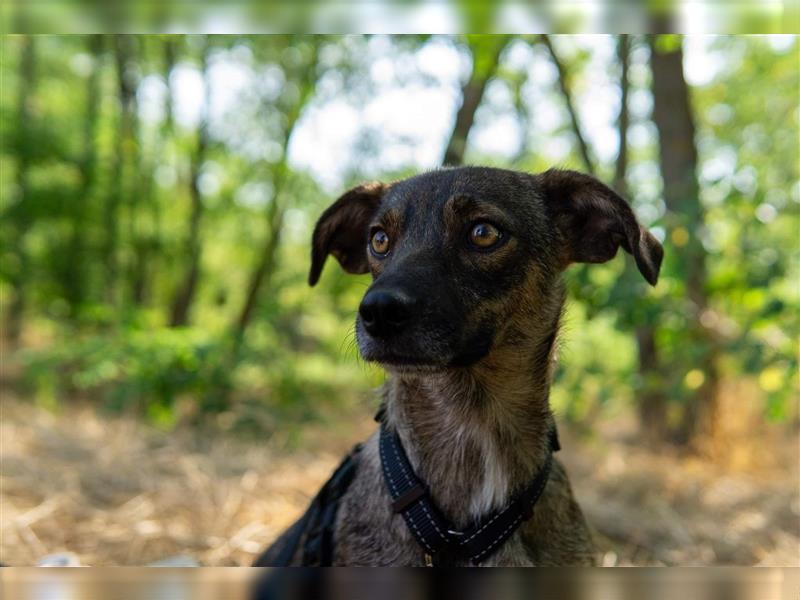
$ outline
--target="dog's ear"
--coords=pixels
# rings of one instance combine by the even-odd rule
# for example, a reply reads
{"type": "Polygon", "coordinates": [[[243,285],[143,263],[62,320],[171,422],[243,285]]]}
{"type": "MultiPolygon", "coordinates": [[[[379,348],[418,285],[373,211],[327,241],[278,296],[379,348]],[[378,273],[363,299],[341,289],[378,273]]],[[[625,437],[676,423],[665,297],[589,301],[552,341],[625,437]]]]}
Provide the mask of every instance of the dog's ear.
{"type": "Polygon", "coordinates": [[[337,199],[320,217],[313,232],[311,269],[309,275],[309,285],[314,286],[318,281],[328,254],[335,256],[344,269],[350,273],[364,273],[368,272],[367,249],[367,229],[370,220],[389,186],[379,182],[371,182],[354,187],[337,199]]]}
{"type": "Polygon", "coordinates": [[[663,256],[662,246],[654,236],[638,223],[632,210],[626,201],[611,189],[593,177],[570,170],[551,169],[536,176],[545,195],[547,209],[554,221],[565,243],[565,259],[567,264],[574,262],[601,263],[612,259],[620,246],[634,257],[637,267],[646,280],[652,285],[656,285],[663,256]]]}

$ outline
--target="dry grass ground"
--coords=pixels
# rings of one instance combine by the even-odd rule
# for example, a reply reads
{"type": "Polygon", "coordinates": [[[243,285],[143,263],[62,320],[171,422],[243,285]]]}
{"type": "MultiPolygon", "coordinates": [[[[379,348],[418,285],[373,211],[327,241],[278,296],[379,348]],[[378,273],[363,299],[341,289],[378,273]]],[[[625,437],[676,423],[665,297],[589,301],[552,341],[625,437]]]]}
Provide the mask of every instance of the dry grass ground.
{"type": "MultiPolygon", "coordinates": [[[[303,510],[307,502],[352,443],[364,437],[373,425],[366,407],[362,418],[312,426],[304,431],[299,450],[289,451],[275,440],[245,442],[225,435],[182,428],[172,433],[159,432],[130,417],[103,418],[87,407],[69,407],[56,414],[4,396],[0,432],[2,444],[0,562],[28,566],[47,553],[70,551],[88,565],[139,565],[177,554],[193,556],[204,565],[245,565],[303,510]]],[[[800,565],[800,502],[798,498],[797,439],[785,431],[746,430],[738,439],[733,433],[718,452],[725,460],[691,457],[643,449],[623,419],[603,426],[592,439],[579,438],[562,427],[562,459],[567,465],[575,491],[597,535],[603,564],[727,564],[800,565]]]]}

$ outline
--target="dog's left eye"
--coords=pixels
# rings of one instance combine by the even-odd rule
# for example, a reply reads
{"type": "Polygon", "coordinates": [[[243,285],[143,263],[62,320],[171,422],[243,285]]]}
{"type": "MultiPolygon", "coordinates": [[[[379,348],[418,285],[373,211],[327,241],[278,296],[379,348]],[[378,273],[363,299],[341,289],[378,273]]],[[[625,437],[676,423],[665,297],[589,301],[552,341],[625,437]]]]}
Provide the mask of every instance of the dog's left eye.
{"type": "Polygon", "coordinates": [[[388,235],[383,229],[376,229],[373,233],[370,240],[370,247],[375,255],[384,256],[389,252],[390,240],[388,235]]]}
{"type": "Polygon", "coordinates": [[[493,225],[489,223],[478,223],[472,226],[469,235],[469,241],[475,246],[481,249],[487,249],[492,247],[498,243],[502,238],[502,233],[493,225]]]}

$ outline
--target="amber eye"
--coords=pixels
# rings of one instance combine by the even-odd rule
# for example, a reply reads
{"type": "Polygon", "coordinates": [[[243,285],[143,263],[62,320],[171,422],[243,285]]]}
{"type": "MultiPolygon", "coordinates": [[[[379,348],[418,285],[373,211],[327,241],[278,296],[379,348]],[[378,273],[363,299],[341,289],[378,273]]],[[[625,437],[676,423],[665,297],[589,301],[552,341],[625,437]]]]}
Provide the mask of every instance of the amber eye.
{"type": "Polygon", "coordinates": [[[486,249],[490,248],[498,243],[502,237],[502,233],[493,225],[489,223],[477,223],[470,229],[469,239],[472,244],[477,247],[482,249],[486,249]]]}
{"type": "Polygon", "coordinates": [[[383,229],[378,229],[373,233],[370,241],[370,245],[373,252],[378,255],[385,255],[389,249],[390,242],[388,234],[383,229]]]}

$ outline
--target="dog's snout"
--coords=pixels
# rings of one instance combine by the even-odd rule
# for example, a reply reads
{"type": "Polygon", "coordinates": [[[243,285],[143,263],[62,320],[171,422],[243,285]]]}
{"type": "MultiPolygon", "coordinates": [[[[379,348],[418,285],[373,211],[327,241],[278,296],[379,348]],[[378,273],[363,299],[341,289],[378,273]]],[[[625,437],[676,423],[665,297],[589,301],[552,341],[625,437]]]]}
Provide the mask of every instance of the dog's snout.
{"type": "Polygon", "coordinates": [[[405,327],[412,318],[415,305],[415,301],[404,293],[396,290],[388,290],[378,289],[367,292],[360,305],[359,311],[364,327],[371,336],[382,338],[389,337],[398,333],[405,327]]]}

